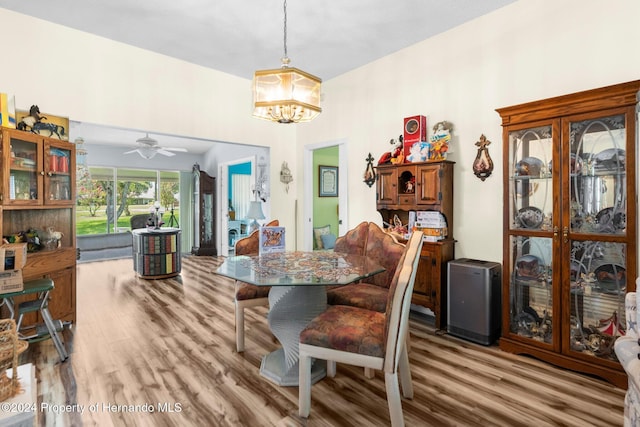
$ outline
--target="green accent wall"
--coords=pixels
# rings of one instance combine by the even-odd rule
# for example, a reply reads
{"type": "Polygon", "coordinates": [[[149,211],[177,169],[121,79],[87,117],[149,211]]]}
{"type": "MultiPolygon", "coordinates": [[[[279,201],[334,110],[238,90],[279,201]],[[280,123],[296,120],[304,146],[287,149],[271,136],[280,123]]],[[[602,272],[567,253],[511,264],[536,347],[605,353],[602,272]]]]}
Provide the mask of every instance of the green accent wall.
{"type": "Polygon", "coordinates": [[[338,236],[338,197],[319,197],[319,166],[338,166],[339,158],[339,146],[332,146],[315,150],[314,149],[313,156],[313,227],[320,227],[329,224],[334,235],[338,236]]]}

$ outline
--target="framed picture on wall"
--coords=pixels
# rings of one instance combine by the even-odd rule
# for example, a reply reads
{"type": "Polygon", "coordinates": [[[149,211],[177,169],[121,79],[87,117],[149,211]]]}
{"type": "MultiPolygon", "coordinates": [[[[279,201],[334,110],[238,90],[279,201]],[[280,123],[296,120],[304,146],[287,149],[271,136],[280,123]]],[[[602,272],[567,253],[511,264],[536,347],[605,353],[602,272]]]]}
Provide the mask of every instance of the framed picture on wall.
{"type": "Polygon", "coordinates": [[[319,165],[319,197],[338,197],[338,167],[331,166],[327,166],[319,165]]]}

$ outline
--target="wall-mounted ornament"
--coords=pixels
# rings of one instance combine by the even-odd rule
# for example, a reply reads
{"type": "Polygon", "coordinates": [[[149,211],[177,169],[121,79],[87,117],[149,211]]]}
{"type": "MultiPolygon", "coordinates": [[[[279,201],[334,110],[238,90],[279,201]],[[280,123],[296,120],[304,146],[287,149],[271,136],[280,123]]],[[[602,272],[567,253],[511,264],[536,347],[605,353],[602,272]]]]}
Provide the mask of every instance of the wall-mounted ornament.
{"type": "Polygon", "coordinates": [[[287,194],[289,189],[289,184],[293,181],[293,177],[291,172],[288,166],[286,161],[284,161],[281,168],[280,175],[280,180],[284,185],[285,183],[285,190],[287,194]]]}
{"type": "Polygon", "coordinates": [[[476,157],[473,163],[473,171],[475,175],[483,181],[490,176],[493,170],[493,162],[489,154],[488,147],[491,143],[489,140],[488,141],[483,133],[475,144],[478,148],[476,157]]]}
{"type": "Polygon", "coordinates": [[[365,159],[367,163],[364,175],[364,183],[368,185],[370,188],[375,183],[376,177],[375,170],[373,166],[373,164],[374,158],[373,158],[371,153],[369,153],[367,158],[365,159]]]}

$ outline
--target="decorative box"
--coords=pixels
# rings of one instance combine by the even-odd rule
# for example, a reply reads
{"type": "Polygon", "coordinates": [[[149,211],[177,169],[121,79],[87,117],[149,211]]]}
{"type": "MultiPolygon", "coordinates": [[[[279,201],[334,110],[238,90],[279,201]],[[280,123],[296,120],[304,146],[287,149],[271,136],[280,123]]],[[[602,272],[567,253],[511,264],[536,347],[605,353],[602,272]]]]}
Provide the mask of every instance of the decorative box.
{"type": "MultiPolygon", "coordinates": [[[[418,115],[404,118],[403,147],[405,162],[410,162],[409,157],[413,158],[412,154],[412,148],[414,144],[428,141],[427,139],[426,116],[418,115]]],[[[420,161],[419,158],[413,161],[420,161]]]]}

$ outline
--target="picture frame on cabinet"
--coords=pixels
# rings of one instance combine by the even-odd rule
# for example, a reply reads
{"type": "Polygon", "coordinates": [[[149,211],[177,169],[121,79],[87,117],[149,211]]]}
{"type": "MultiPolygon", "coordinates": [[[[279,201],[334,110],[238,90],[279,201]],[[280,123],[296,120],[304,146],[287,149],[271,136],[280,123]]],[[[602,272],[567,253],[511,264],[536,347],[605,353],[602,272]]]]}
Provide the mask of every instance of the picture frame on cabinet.
{"type": "Polygon", "coordinates": [[[319,165],[319,173],[318,177],[319,185],[319,197],[338,197],[338,167],[333,166],[329,166],[319,165]]]}

